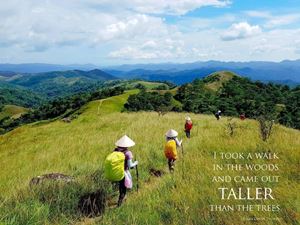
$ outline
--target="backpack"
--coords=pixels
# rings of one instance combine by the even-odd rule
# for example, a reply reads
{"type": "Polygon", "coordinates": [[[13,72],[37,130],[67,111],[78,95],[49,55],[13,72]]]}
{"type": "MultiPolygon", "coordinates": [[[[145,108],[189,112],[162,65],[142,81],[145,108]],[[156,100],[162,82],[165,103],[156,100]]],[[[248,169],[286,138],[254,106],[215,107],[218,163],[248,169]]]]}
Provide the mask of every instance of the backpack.
{"type": "Polygon", "coordinates": [[[193,125],[192,126],[192,122],[188,122],[185,124],[185,128],[188,132],[189,131],[191,130],[193,125]]]}
{"type": "Polygon", "coordinates": [[[177,155],[176,144],[175,140],[170,140],[165,144],[165,148],[164,152],[167,159],[171,159],[175,160],[177,159],[177,155]]]}
{"type": "Polygon", "coordinates": [[[124,153],[120,152],[114,151],[106,157],[104,164],[104,172],[105,178],[111,181],[116,182],[114,181],[119,181],[123,179],[125,175],[125,170],[124,166],[125,162],[125,157],[124,153]]]}

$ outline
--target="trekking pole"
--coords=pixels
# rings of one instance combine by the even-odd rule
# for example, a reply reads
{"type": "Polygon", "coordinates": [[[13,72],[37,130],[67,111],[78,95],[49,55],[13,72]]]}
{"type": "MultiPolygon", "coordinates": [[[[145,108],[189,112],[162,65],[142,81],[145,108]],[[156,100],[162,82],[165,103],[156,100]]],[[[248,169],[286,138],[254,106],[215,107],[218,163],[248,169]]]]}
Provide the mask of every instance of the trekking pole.
{"type": "Polygon", "coordinates": [[[135,166],[136,170],[137,184],[136,183],[137,191],[138,193],[139,187],[139,178],[138,165],[135,166]]]}
{"type": "Polygon", "coordinates": [[[184,150],[183,143],[181,143],[182,155],[182,177],[184,180],[184,150]]]}

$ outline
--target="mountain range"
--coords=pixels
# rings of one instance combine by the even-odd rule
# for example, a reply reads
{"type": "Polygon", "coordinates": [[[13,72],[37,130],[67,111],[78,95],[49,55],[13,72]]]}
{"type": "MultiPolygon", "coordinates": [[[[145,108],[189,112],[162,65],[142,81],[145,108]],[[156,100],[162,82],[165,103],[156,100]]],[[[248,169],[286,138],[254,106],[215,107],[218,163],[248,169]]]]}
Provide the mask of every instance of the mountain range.
{"type": "Polygon", "coordinates": [[[252,80],[259,80],[265,82],[271,81],[275,83],[288,84],[286,85],[294,86],[300,83],[300,60],[285,60],[280,62],[257,61],[245,62],[229,62],[213,61],[186,63],[171,63],[149,64],[130,64],[105,67],[97,66],[92,64],[78,65],[80,64],[68,65],[46,64],[37,63],[33,64],[0,64],[0,76],[4,74],[19,73],[39,73],[57,71],[65,71],[78,70],[85,71],[99,68],[105,72],[119,78],[125,79],[140,78],[138,79],[169,81],[179,84],[190,82],[197,78],[202,78],[214,72],[227,70],[249,78],[252,80]]]}
{"type": "Polygon", "coordinates": [[[262,61],[252,62],[225,62],[215,61],[199,62],[180,64],[167,63],[165,64],[148,64],[124,65],[106,68],[103,70],[115,76],[127,78],[141,78],[151,80],[166,80],[174,82],[177,84],[181,84],[192,81],[197,78],[202,78],[216,71],[231,71],[245,77],[247,77],[253,80],[259,80],[265,82],[271,81],[275,83],[280,83],[294,86],[300,83],[300,60],[290,61],[286,60],[278,63],[274,62],[266,62],[262,61]]]}

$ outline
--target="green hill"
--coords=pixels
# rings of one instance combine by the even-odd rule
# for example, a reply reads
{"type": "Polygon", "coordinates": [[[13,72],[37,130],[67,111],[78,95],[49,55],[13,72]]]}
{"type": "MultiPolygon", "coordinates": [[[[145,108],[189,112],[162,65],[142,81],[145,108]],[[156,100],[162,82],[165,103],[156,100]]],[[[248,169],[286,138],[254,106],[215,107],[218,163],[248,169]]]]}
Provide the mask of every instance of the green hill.
{"type": "MultiPolygon", "coordinates": [[[[83,113],[69,124],[59,121],[31,124],[20,127],[0,137],[0,224],[129,224],[253,224],[253,221],[244,219],[279,218],[279,220],[266,220],[261,224],[297,224],[299,220],[299,210],[298,191],[300,186],[298,178],[299,164],[300,135],[299,131],[276,125],[268,142],[263,142],[259,136],[258,123],[253,120],[242,121],[233,119],[237,127],[232,137],[227,133],[228,118],[217,121],[211,115],[189,114],[194,122],[191,140],[184,139],[183,124],[186,113],[169,113],[162,117],[152,112],[120,113],[129,95],[138,92],[134,90],[119,96],[91,102],[82,108],[83,113]],[[228,200],[220,200],[217,190],[220,184],[211,182],[212,176],[219,174],[211,168],[214,163],[225,163],[220,159],[213,160],[213,152],[226,152],[245,153],[270,152],[279,154],[279,160],[266,162],[278,164],[280,169],[275,172],[247,171],[246,175],[280,175],[280,182],[267,184],[274,189],[275,200],[242,200],[238,201],[228,200]],[[137,143],[132,150],[139,163],[140,177],[140,189],[137,194],[133,189],[128,195],[128,199],[121,208],[108,208],[102,217],[92,218],[84,218],[78,214],[77,204],[80,196],[103,187],[104,181],[101,177],[101,170],[105,156],[113,150],[115,141],[125,133],[137,143]],[[184,144],[184,161],[181,155],[177,162],[174,175],[169,175],[163,153],[164,133],[171,128],[178,130],[184,144]],[[280,205],[281,210],[277,212],[263,211],[241,212],[211,212],[209,208],[210,204],[237,204],[265,204],[280,205]],[[75,181],[67,184],[60,183],[30,190],[28,184],[32,177],[53,172],[58,172],[74,176],[75,181]],[[166,172],[162,177],[152,177],[149,172],[153,168],[166,172]]],[[[253,184],[241,183],[239,187],[258,186],[265,187],[263,182],[253,184]]],[[[241,175],[240,171],[231,171],[229,175],[241,175]]],[[[264,163],[264,160],[251,160],[251,163],[264,163]]],[[[238,163],[240,160],[227,160],[226,163],[238,163]]],[[[116,202],[116,197],[110,197],[109,202],[116,202]]],[[[222,185],[227,186],[236,186],[231,182],[222,185]]]]}
{"type": "Polygon", "coordinates": [[[205,83],[205,87],[210,90],[215,91],[219,90],[223,85],[224,84],[229,81],[235,76],[239,76],[229,71],[219,71],[214,73],[213,73],[208,76],[203,80],[205,83]]]}
{"type": "Polygon", "coordinates": [[[46,100],[38,94],[25,88],[9,84],[2,82],[0,82],[0,107],[1,109],[1,105],[8,105],[8,104],[12,105],[16,105],[26,107],[35,107],[39,105],[46,100]]]}
{"type": "Polygon", "coordinates": [[[18,106],[12,105],[4,105],[3,109],[0,112],[0,120],[5,117],[11,117],[15,119],[18,118],[24,113],[28,111],[26,108],[18,106]]]}
{"type": "Polygon", "coordinates": [[[43,73],[21,74],[16,74],[8,77],[3,76],[0,80],[3,84],[9,85],[16,88],[21,87],[29,90],[45,98],[50,98],[61,97],[67,95],[79,93],[84,92],[88,90],[94,90],[102,86],[105,81],[109,81],[117,79],[117,78],[98,69],[95,69],[90,71],[73,70],[65,71],[56,71],[43,73]]]}

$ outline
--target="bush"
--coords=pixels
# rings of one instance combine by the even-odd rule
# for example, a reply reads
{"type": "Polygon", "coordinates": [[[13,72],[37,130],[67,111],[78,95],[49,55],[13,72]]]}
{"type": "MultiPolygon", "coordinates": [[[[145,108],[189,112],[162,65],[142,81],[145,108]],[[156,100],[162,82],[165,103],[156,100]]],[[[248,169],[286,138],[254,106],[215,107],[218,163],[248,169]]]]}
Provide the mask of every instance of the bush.
{"type": "Polygon", "coordinates": [[[261,137],[263,141],[267,141],[267,140],[270,136],[272,132],[272,129],[274,124],[274,120],[269,120],[265,118],[267,117],[261,116],[259,118],[258,116],[259,128],[261,137]]]}
{"type": "Polygon", "coordinates": [[[168,90],[169,88],[166,84],[162,84],[158,86],[154,88],[152,89],[154,90],[168,90]]]}
{"type": "Polygon", "coordinates": [[[148,92],[142,91],[139,93],[134,95],[130,95],[127,101],[127,103],[123,106],[129,111],[141,111],[139,110],[148,111],[157,111],[157,112],[168,107],[170,111],[172,107],[172,94],[170,93],[160,94],[156,92],[148,92]]]}

